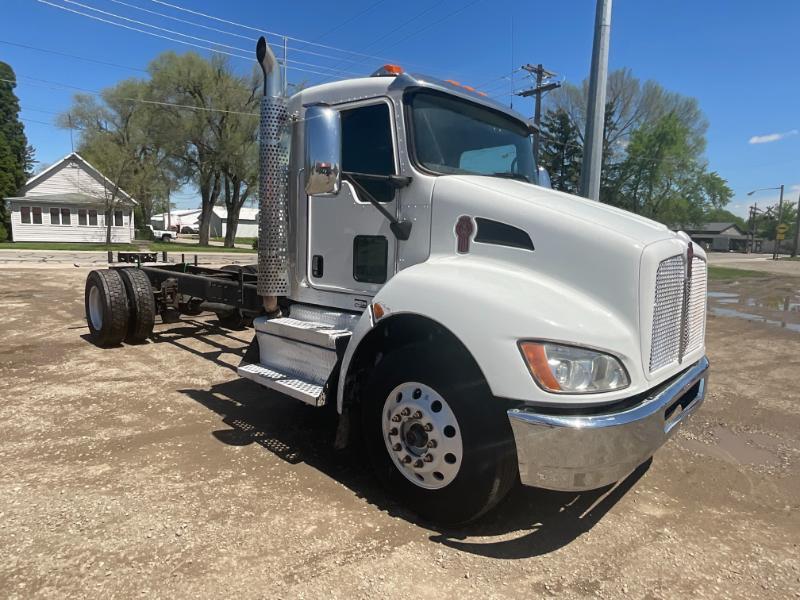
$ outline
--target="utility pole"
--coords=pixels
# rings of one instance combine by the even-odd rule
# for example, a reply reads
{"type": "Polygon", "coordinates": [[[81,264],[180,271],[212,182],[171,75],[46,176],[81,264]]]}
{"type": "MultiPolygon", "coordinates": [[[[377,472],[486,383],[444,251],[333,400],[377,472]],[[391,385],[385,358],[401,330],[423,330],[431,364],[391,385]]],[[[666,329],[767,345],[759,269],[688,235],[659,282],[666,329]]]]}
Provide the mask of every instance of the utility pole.
{"type": "Polygon", "coordinates": [[[536,83],[534,87],[526,89],[516,93],[516,95],[523,97],[535,96],[535,103],[534,122],[536,130],[534,133],[533,148],[534,159],[538,165],[540,138],[541,116],[541,107],[543,94],[549,91],[559,88],[562,84],[559,82],[545,82],[545,80],[550,79],[556,75],[556,73],[545,69],[541,63],[534,65],[529,64],[521,66],[521,68],[534,76],[536,83]]]}
{"type": "Polygon", "coordinates": [[[797,211],[794,236],[793,247],[791,256],[795,258],[798,254],[798,250],[800,245],[800,195],[798,195],[797,211]]]}
{"type": "Polygon", "coordinates": [[[581,177],[580,195],[590,199],[599,200],[602,160],[608,62],[610,35],[612,0],[597,0],[590,80],[586,127],[584,137],[585,143],[581,177]]]}
{"type": "MultiPolygon", "coordinates": [[[[784,189],[784,185],[782,183],[780,186],[780,191],[779,204],[777,218],[777,225],[781,225],[784,189]]],[[[773,256],[773,260],[777,260],[780,242],[777,238],[777,233],[776,236],[774,249],[773,256]]]]}

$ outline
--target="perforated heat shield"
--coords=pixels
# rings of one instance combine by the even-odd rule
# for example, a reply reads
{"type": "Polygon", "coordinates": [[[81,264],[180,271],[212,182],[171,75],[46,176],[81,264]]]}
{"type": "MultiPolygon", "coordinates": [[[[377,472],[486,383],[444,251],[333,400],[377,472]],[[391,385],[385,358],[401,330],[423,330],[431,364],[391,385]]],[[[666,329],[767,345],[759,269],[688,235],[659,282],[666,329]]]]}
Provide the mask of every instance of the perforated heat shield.
{"type": "Polygon", "coordinates": [[[288,236],[288,185],[289,135],[286,99],[282,97],[263,97],[261,103],[260,126],[259,203],[258,283],[257,288],[259,296],[280,296],[288,294],[288,258],[287,254],[288,236]]]}

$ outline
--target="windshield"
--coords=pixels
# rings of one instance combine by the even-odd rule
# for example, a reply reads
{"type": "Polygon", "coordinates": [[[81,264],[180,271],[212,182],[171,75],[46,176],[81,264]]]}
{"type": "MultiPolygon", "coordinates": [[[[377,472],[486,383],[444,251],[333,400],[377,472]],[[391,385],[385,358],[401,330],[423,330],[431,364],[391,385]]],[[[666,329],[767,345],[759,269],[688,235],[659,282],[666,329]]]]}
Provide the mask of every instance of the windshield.
{"type": "Polygon", "coordinates": [[[533,157],[533,140],[529,129],[524,123],[488,108],[443,94],[427,92],[417,92],[410,96],[411,118],[416,160],[424,169],[441,174],[477,174],[519,178],[533,183],[537,181],[537,173],[533,157]]]}

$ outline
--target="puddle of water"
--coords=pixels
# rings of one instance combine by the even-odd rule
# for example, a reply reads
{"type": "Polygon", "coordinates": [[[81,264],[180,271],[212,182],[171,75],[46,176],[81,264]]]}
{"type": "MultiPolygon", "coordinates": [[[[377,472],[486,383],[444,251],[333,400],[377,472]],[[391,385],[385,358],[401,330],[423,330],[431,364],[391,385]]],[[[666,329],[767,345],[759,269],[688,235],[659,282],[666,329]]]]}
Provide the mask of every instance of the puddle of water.
{"type": "Polygon", "coordinates": [[[793,290],[771,285],[748,286],[737,283],[736,292],[716,290],[708,291],[709,313],[716,316],[736,318],[783,328],[792,331],[800,332],[800,290],[793,290]]]}

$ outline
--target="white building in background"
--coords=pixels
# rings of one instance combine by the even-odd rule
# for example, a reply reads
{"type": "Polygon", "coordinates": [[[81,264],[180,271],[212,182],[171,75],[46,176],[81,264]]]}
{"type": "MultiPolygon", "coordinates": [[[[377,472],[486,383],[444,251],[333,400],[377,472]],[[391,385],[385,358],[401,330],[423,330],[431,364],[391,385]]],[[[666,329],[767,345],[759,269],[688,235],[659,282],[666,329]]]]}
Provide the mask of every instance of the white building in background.
{"type": "MultiPolygon", "coordinates": [[[[169,215],[165,213],[153,215],[151,223],[155,229],[166,229],[178,227],[180,233],[185,226],[194,231],[199,230],[199,224],[201,213],[201,209],[189,209],[185,210],[174,210],[169,215]]],[[[242,207],[240,210],[236,236],[240,238],[254,238],[258,236],[258,208],[242,207]]],[[[224,237],[227,230],[227,209],[223,206],[215,206],[211,215],[210,232],[211,237],[224,237]]]]}
{"type": "MultiPolygon", "coordinates": [[[[236,232],[236,237],[241,238],[254,238],[258,236],[258,208],[241,207],[240,211],[238,224],[236,232]]],[[[215,206],[213,210],[210,227],[211,235],[213,236],[224,237],[227,230],[227,209],[223,206],[215,206]]]]}
{"type": "Polygon", "coordinates": [[[115,210],[109,215],[105,215],[105,197],[114,189],[114,184],[78,154],[73,152],[33,177],[25,184],[23,196],[6,198],[5,202],[11,218],[12,238],[16,241],[67,242],[106,242],[106,218],[111,219],[111,238],[113,243],[130,243],[134,237],[133,207],[138,203],[123,191],[119,189],[115,210]]]}

